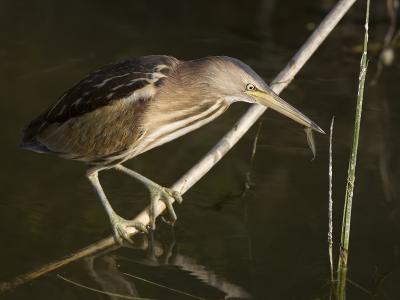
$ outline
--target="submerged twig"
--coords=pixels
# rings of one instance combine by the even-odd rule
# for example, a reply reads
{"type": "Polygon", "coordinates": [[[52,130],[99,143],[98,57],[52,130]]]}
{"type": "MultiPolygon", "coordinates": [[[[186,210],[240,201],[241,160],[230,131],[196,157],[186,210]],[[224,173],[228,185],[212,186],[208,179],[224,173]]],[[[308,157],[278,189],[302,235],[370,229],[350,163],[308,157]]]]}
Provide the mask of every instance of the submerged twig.
{"type": "Polygon", "coordinates": [[[58,274],[57,273],[57,277],[73,285],[92,291],[97,293],[104,294],[110,296],[116,297],[124,299],[139,300],[156,300],[153,298],[149,298],[135,297],[127,295],[120,294],[104,291],[94,288],[84,285],[64,277],[62,275],[58,274]]]}
{"type": "Polygon", "coordinates": [[[375,295],[372,293],[364,287],[356,282],[351,280],[352,279],[347,278],[347,282],[349,283],[360,290],[367,294],[371,297],[372,297],[375,295]]]}
{"type": "Polygon", "coordinates": [[[333,115],[331,122],[330,128],[329,147],[329,193],[328,216],[328,247],[330,266],[330,274],[331,284],[333,284],[334,280],[333,256],[333,211],[332,213],[333,207],[332,189],[333,173],[333,157],[332,145],[333,135],[334,117],[333,115]]]}
{"type": "Polygon", "coordinates": [[[353,194],[354,189],[355,175],[359,139],[359,135],[361,122],[362,108],[367,67],[368,26],[369,22],[369,14],[370,0],[367,0],[367,4],[365,22],[365,31],[363,47],[363,52],[360,63],[360,68],[357,103],[353,139],[349,164],[344,207],[342,226],[340,251],[338,267],[338,281],[337,294],[339,299],[345,299],[346,294],[345,289],[347,273],[347,266],[349,245],[351,218],[353,194]]]}
{"type": "MultiPolygon", "coordinates": [[[[248,130],[264,112],[266,108],[260,105],[254,104],[248,110],[225,136],[196,164],[171,187],[183,194],[199,180],[229,151],[248,130]]],[[[272,89],[275,93],[279,94],[290,82],[314,53],[345,14],[355,2],[357,0],[339,0],[334,7],[286,66],[278,75],[271,84],[272,89]]],[[[52,262],[33,271],[19,276],[15,279],[9,282],[0,283],[0,292],[4,292],[21,284],[25,283],[78,259],[115,246],[115,240],[111,236],[76,252],[71,256],[52,262]]],[[[149,208],[147,207],[133,219],[144,224],[149,224],[149,208]]],[[[165,210],[165,206],[164,202],[159,201],[156,206],[156,214],[159,215],[165,210]]],[[[138,233],[132,228],[132,234],[138,233]]]]}
{"type": "Polygon", "coordinates": [[[169,290],[182,295],[188,296],[188,297],[200,300],[207,300],[207,299],[190,294],[177,289],[171,288],[167,286],[142,278],[128,273],[121,273],[129,277],[140,280],[153,285],[169,290]]]}

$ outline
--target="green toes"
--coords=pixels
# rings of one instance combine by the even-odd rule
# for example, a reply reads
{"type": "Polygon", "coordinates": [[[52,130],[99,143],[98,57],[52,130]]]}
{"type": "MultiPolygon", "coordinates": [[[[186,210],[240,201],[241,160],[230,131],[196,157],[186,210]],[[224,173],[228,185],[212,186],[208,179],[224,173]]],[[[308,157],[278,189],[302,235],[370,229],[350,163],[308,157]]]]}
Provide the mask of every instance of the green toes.
{"type": "Polygon", "coordinates": [[[121,244],[123,244],[123,242],[127,242],[133,244],[133,241],[131,237],[131,233],[128,230],[128,228],[134,228],[139,231],[141,232],[148,233],[147,227],[142,223],[134,221],[124,219],[116,214],[114,214],[111,218],[111,222],[113,229],[114,233],[114,237],[117,242],[121,244]]]}
{"type": "MultiPolygon", "coordinates": [[[[155,210],[156,206],[156,203],[160,200],[164,202],[166,206],[169,217],[167,221],[164,217],[163,219],[167,224],[174,225],[177,219],[177,216],[174,210],[173,205],[173,201],[181,203],[183,199],[180,193],[171,189],[158,186],[152,186],[150,189],[151,198],[149,210],[149,215],[150,221],[149,228],[154,231],[156,227],[156,220],[157,214],[155,210]]],[[[113,229],[115,238],[117,242],[121,244],[124,242],[133,243],[129,229],[132,227],[141,232],[148,233],[148,227],[144,224],[139,222],[127,220],[114,213],[111,217],[111,222],[113,229]]]]}
{"type": "Polygon", "coordinates": [[[168,222],[164,219],[168,224],[172,225],[177,221],[177,216],[172,205],[174,200],[180,204],[183,200],[180,193],[171,189],[162,187],[160,186],[150,188],[151,198],[150,207],[149,211],[150,221],[150,229],[155,230],[156,213],[155,208],[157,201],[160,200],[164,202],[166,206],[169,216],[170,220],[168,222]]]}

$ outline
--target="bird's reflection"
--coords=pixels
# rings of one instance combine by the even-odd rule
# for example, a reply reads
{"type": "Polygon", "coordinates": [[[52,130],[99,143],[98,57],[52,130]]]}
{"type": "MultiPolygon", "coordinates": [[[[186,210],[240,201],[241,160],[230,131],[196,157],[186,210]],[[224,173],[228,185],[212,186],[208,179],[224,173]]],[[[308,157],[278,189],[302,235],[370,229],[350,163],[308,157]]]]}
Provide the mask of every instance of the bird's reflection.
{"type": "Polygon", "coordinates": [[[125,295],[135,297],[140,297],[138,292],[133,281],[126,277],[122,276],[118,269],[118,265],[117,261],[113,255],[105,255],[98,257],[93,256],[84,260],[84,264],[88,274],[91,280],[97,284],[102,291],[106,291],[109,295],[109,299],[116,300],[121,298],[112,294],[125,295]]]}
{"type": "Polygon", "coordinates": [[[198,263],[196,259],[180,253],[173,231],[167,240],[152,233],[145,235],[137,236],[134,245],[125,244],[122,248],[112,252],[105,251],[86,258],[78,265],[65,271],[66,276],[72,280],[77,277],[82,278],[87,276],[86,280],[82,279],[88,287],[94,288],[106,294],[109,299],[115,300],[120,299],[121,295],[129,299],[128,297],[137,298],[174,299],[178,294],[185,299],[251,299],[250,294],[242,287],[230,282],[207,267],[198,263]],[[179,278],[179,284],[170,281],[171,278],[179,278]]]}

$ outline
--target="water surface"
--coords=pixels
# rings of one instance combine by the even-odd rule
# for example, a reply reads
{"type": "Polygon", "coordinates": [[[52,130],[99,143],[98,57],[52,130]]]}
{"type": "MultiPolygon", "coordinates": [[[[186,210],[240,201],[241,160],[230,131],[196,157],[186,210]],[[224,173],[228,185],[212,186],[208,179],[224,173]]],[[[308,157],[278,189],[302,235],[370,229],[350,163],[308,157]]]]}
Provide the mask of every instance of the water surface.
{"type": "MultiPolygon", "coordinates": [[[[108,63],[126,58],[149,54],[169,54],[184,59],[215,55],[226,55],[239,58],[248,63],[268,82],[280,71],[335,1],[179,1],[169,2],[143,1],[48,1],[22,2],[5,0],[0,3],[0,85],[1,89],[0,113],[2,171],[0,175],[0,223],[2,242],[0,249],[0,281],[8,280],[103,238],[110,233],[108,219],[85,177],[85,165],[18,149],[22,127],[89,71],[108,63]]],[[[316,135],[317,158],[312,162],[303,129],[293,122],[269,110],[263,117],[255,161],[251,169],[250,160],[256,125],[222,161],[185,195],[185,202],[177,208],[179,220],[173,230],[163,223],[155,234],[153,251],[127,248],[99,254],[67,266],[0,296],[6,299],[118,299],[76,287],[60,279],[57,274],[85,285],[109,292],[155,299],[187,299],[191,298],[125,275],[129,273],[206,299],[241,298],[266,299],[327,299],[329,295],[329,271],[327,251],[328,137],[316,135]],[[243,194],[248,170],[255,186],[243,194]]],[[[349,284],[349,299],[398,299],[400,295],[399,245],[400,241],[399,169],[400,165],[398,132],[400,124],[399,86],[400,62],[396,59],[391,67],[385,68],[377,85],[367,87],[355,192],[350,255],[350,278],[371,294],[349,284]]],[[[351,50],[362,43],[363,5],[357,4],[281,96],[309,116],[327,131],[332,115],[336,117],[334,143],[334,242],[337,250],[348,158],[352,132],[360,54],[351,50]]],[[[235,104],[222,117],[198,131],[128,162],[127,166],[166,186],[170,185],[203,156],[247,109],[247,104],[235,104]]],[[[126,217],[132,217],[148,203],[145,187],[111,170],[101,175],[103,185],[117,211],[126,217]]],[[[375,3],[372,13],[371,43],[382,42],[388,26],[384,3],[375,3]]],[[[369,79],[376,70],[376,53],[371,52],[369,79]]]]}

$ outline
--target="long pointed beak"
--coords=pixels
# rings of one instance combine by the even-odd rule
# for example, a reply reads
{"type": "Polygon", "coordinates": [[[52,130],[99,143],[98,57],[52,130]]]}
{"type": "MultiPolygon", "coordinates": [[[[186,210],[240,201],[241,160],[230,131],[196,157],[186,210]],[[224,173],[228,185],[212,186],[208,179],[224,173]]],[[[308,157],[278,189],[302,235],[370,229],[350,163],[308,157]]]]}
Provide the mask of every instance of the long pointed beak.
{"type": "Polygon", "coordinates": [[[254,91],[248,92],[252,97],[256,99],[256,102],[260,104],[270,108],[280,113],[301,124],[306,127],[310,128],[318,132],[325,134],[325,133],[319,126],[298,110],[286,102],[275,93],[271,90],[263,91],[258,90],[254,91]]]}

